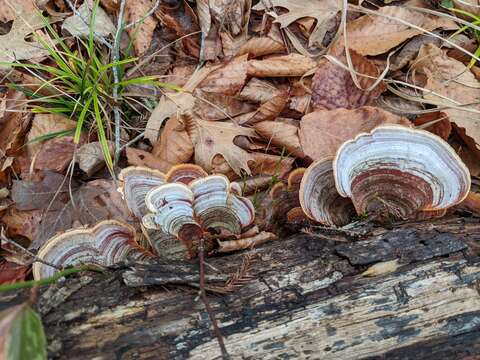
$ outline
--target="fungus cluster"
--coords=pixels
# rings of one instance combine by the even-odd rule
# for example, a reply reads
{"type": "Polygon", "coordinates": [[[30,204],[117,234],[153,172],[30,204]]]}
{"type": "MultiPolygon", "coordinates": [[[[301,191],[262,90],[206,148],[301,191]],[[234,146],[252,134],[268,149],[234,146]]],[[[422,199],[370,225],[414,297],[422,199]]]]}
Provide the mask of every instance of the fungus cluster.
{"type": "MultiPolygon", "coordinates": [[[[312,163],[307,169],[299,168],[290,173],[287,184],[277,183],[271,190],[274,218],[288,224],[302,224],[307,220],[330,226],[341,226],[350,222],[356,215],[367,214],[376,220],[397,219],[424,219],[443,216],[447,209],[463,201],[470,191],[470,173],[454,150],[441,138],[428,132],[398,125],[384,125],[344,142],[333,157],[328,157],[312,163]]],[[[241,186],[222,175],[209,175],[200,167],[191,163],[174,166],[167,174],[144,167],[129,167],[122,170],[119,176],[121,183],[120,190],[129,210],[145,228],[155,232],[155,240],[151,245],[158,255],[162,253],[161,244],[168,241],[184,244],[190,257],[195,256],[195,248],[201,239],[216,241],[220,251],[243,248],[275,238],[273,234],[259,231],[258,227],[254,226],[255,210],[251,201],[242,195],[241,186]]],[[[155,256],[138,245],[135,239],[135,228],[109,219],[89,229],[70,230],[49,240],[40,250],[38,256],[56,266],[95,264],[106,266],[130,259],[146,260],[155,256]]],[[[42,263],[35,263],[33,270],[36,279],[52,276],[56,268],[42,263]]]]}
{"type": "Polygon", "coordinates": [[[306,215],[317,222],[328,225],[343,225],[350,221],[353,208],[359,214],[373,215],[380,219],[422,219],[444,215],[447,209],[461,202],[468,194],[470,187],[470,173],[454,150],[441,138],[426,131],[395,125],[379,126],[369,133],[358,134],[354,139],[345,142],[338,150],[334,159],[319,160],[310,166],[303,177],[300,189],[300,203],[306,215]]]}

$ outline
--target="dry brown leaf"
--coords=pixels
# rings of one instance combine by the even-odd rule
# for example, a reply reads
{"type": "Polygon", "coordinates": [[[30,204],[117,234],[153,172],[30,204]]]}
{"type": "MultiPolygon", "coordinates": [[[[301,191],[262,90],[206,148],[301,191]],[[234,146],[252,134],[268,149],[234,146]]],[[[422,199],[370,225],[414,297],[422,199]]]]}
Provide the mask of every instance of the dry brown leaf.
{"type": "Polygon", "coordinates": [[[15,207],[11,207],[2,217],[2,222],[6,228],[6,232],[7,236],[14,238],[20,236],[25,238],[31,241],[33,241],[40,226],[42,219],[43,215],[43,211],[39,210],[27,211],[18,211],[15,207]]]}
{"type": "Polygon", "coordinates": [[[162,4],[159,7],[154,13],[161,22],[162,26],[175,32],[178,40],[180,40],[180,38],[186,53],[193,57],[198,58],[200,54],[200,42],[199,40],[200,36],[192,36],[193,33],[197,33],[200,29],[198,23],[197,15],[187,2],[178,2],[174,7],[162,4]]]}
{"type": "MultiPolygon", "coordinates": [[[[72,36],[85,38],[89,36],[92,27],[91,24],[92,11],[94,4],[86,1],[77,9],[77,13],[65,19],[62,25],[62,30],[68,31],[72,36]]],[[[96,8],[95,22],[93,28],[97,36],[107,37],[108,36],[115,33],[115,26],[105,11],[100,7],[96,8]]]]}
{"type": "Polygon", "coordinates": [[[273,39],[269,37],[252,37],[245,43],[241,46],[238,52],[239,55],[244,54],[248,54],[250,58],[254,58],[267,55],[281,53],[285,52],[285,48],[283,43],[278,42],[273,39]]]}
{"type": "Polygon", "coordinates": [[[12,21],[16,19],[16,15],[15,10],[12,6],[14,4],[22,8],[27,12],[31,12],[38,11],[37,7],[35,5],[34,0],[14,0],[16,1],[8,0],[0,0],[0,22],[6,23],[7,22],[12,21]]]}
{"type": "Polygon", "coordinates": [[[445,113],[439,112],[434,112],[425,114],[419,117],[414,120],[414,125],[418,128],[426,130],[448,141],[448,139],[452,130],[452,126],[448,118],[445,113]]]}
{"type": "Polygon", "coordinates": [[[248,60],[248,75],[255,77],[291,77],[302,76],[309,71],[314,69],[317,65],[315,61],[305,56],[293,53],[288,55],[274,56],[261,60],[248,60]]]}
{"type": "MultiPolygon", "coordinates": [[[[28,265],[23,265],[3,260],[0,263],[0,284],[12,284],[21,281],[25,280],[29,270],[30,266],[28,265]]],[[[11,311],[12,309],[8,310],[11,311]]]]}
{"type": "MultiPolygon", "coordinates": [[[[166,94],[161,97],[158,104],[150,116],[149,120],[148,120],[145,132],[145,138],[149,140],[152,144],[156,142],[158,138],[159,132],[165,120],[178,113],[179,114],[189,110],[195,105],[195,98],[190,94],[186,92],[180,92],[182,93],[166,94]]],[[[193,73],[183,88],[186,90],[192,92],[205,77],[211,72],[218,68],[220,66],[212,66],[210,67],[205,67],[193,73]]]]}
{"type": "Polygon", "coordinates": [[[195,151],[195,163],[201,166],[207,171],[211,172],[212,168],[212,160],[217,155],[222,155],[228,164],[236,174],[240,175],[244,170],[249,176],[251,172],[248,162],[254,160],[251,154],[234,144],[234,139],[241,135],[253,138],[258,137],[253,129],[246,128],[231,123],[206,121],[191,118],[185,119],[187,131],[194,145],[195,151]]]}
{"type": "MultiPolygon", "coordinates": [[[[133,42],[135,53],[139,56],[143,55],[149,48],[152,41],[153,35],[158,22],[153,16],[149,16],[135,26],[127,29],[127,31],[133,42]]],[[[141,19],[150,11],[154,4],[153,0],[127,0],[125,7],[125,19],[126,25],[141,19]]]]}
{"type": "Polygon", "coordinates": [[[25,96],[21,92],[11,89],[6,94],[3,100],[4,108],[3,116],[0,117],[0,160],[6,155],[12,155],[17,151],[18,151],[23,144],[23,136],[30,121],[30,114],[22,112],[24,109],[25,96]]]}
{"type": "Polygon", "coordinates": [[[31,128],[27,136],[28,143],[26,147],[30,160],[33,164],[33,169],[42,170],[50,170],[58,172],[64,171],[72,160],[75,147],[73,140],[73,136],[64,136],[44,141],[36,141],[39,137],[58,132],[75,129],[77,123],[62,116],[54,114],[36,114],[32,122],[31,128]]]}
{"type": "Polygon", "coordinates": [[[283,110],[287,104],[289,99],[289,90],[285,90],[280,92],[280,93],[261,105],[253,115],[246,123],[247,124],[252,125],[259,122],[266,121],[271,121],[278,117],[283,110]]]}
{"type": "Polygon", "coordinates": [[[390,65],[390,70],[395,71],[400,69],[408,65],[417,57],[419,48],[424,44],[429,43],[439,46],[443,43],[441,39],[432,36],[428,34],[423,34],[414,37],[405,44],[398,53],[394,55],[390,65]]]}
{"type": "Polygon", "coordinates": [[[395,95],[382,95],[375,101],[374,105],[392,113],[399,115],[415,114],[424,109],[421,103],[415,101],[411,101],[400,97],[395,95]]]}
{"type": "Polygon", "coordinates": [[[157,140],[159,132],[165,120],[178,113],[181,113],[189,110],[195,105],[195,97],[188,93],[177,93],[175,94],[170,94],[167,96],[162,96],[158,104],[150,116],[145,132],[145,138],[149,139],[154,144],[157,140]]]}
{"type": "Polygon", "coordinates": [[[192,158],[194,147],[190,138],[186,131],[183,123],[176,118],[173,118],[168,120],[164,128],[161,133],[160,138],[154,145],[152,152],[155,159],[157,159],[155,168],[160,170],[166,172],[174,165],[187,162],[192,158]]]}
{"type": "MultiPolygon", "coordinates": [[[[26,37],[33,32],[44,27],[45,23],[40,15],[38,11],[32,11],[29,9],[22,8],[22,2],[8,2],[6,3],[14,5],[17,15],[12,25],[10,32],[4,35],[0,35],[0,62],[12,62],[20,60],[25,60],[35,58],[39,58],[48,54],[48,51],[39,44],[33,41],[32,42],[26,41],[26,37]]],[[[5,65],[0,65],[0,68],[9,68],[5,65]]]]}
{"type": "MultiPolygon", "coordinates": [[[[87,176],[91,176],[101,169],[105,166],[105,160],[102,145],[99,141],[95,141],[93,142],[87,143],[79,147],[76,156],[76,160],[78,163],[81,170],[85,172],[87,176]]],[[[112,157],[114,153],[114,143],[108,140],[109,150],[112,157]]]]}
{"type": "Polygon", "coordinates": [[[247,83],[242,90],[238,97],[239,99],[254,102],[265,102],[269,100],[280,93],[280,90],[269,81],[256,78],[251,78],[247,83]]]}
{"type": "MultiPolygon", "coordinates": [[[[347,26],[347,37],[349,48],[354,50],[363,55],[377,55],[385,53],[406,40],[424,32],[413,28],[399,21],[406,22],[429,31],[440,28],[448,30],[456,29],[457,27],[454,22],[443,17],[438,17],[410,9],[400,6],[386,6],[378,9],[378,16],[371,14],[365,15],[351,22],[347,26]],[[400,21],[393,19],[394,18],[399,19],[400,21]]],[[[338,41],[343,44],[343,38],[338,41]]]]}
{"type": "Polygon", "coordinates": [[[111,14],[116,14],[117,10],[118,11],[120,4],[120,0],[100,0],[100,4],[111,14]]]}
{"type": "Polygon", "coordinates": [[[231,96],[236,95],[241,90],[245,83],[247,74],[247,55],[242,55],[233,59],[229,62],[213,71],[198,85],[198,88],[205,92],[220,94],[231,96]]]}
{"type": "Polygon", "coordinates": [[[194,113],[204,120],[214,121],[233,118],[239,115],[251,112],[256,109],[256,105],[243,101],[239,100],[232,96],[226,96],[221,94],[209,93],[196,89],[195,94],[196,98],[194,108],[194,113]]]}
{"type": "MultiPolygon", "coordinates": [[[[356,72],[374,77],[374,79],[358,76],[358,81],[362,88],[360,89],[356,86],[349,71],[326,59],[319,60],[319,66],[312,80],[312,101],[314,109],[332,109],[341,108],[352,109],[371,104],[386,89],[382,82],[369,92],[362,90],[367,89],[374,84],[380,72],[373,62],[363,56],[358,54],[354,51],[350,51],[352,65],[356,72]]],[[[336,58],[346,65],[347,61],[345,55],[336,58]]]]}
{"type": "MultiPolygon", "coordinates": [[[[290,157],[268,154],[260,152],[250,152],[251,159],[248,162],[253,176],[257,176],[266,175],[271,177],[274,176],[277,178],[286,178],[292,169],[294,158],[290,157]]],[[[241,177],[236,173],[233,170],[222,155],[218,154],[213,157],[211,173],[218,173],[223,174],[231,180],[235,180],[241,177]]]]}
{"type": "Polygon", "coordinates": [[[165,161],[160,159],[156,158],[153,154],[143,150],[131,147],[126,148],[126,155],[128,164],[132,166],[141,166],[159,170],[162,172],[167,172],[170,167],[165,161]]]}
{"type": "Polygon", "coordinates": [[[439,48],[431,44],[425,44],[420,49],[418,57],[414,67],[417,72],[424,73],[427,77],[427,81],[423,97],[428,100],[434,100],[438,105],[445,106],[454,106],[465,105],[464,108],[449,108],[442,110],[448,117],[450,121],[456,124],[459,128],[463,130],[460,134],[467,145],[477,152],[477,156],[480,156],[480,106],[478,102],[480,98],[480,83],[466,66],[462,63],[449,57],[439,48]],[[432,94],[432,91],[438,95],[432,94]],[[470,109],[471,111],[463,110],[470,109]]]}
{"type": "Polygon", "coordinates": [[[280,24],[283,29],[298,20],[306,17],[315,18],[317,21],[314,29],[313,29],[309,38],[309,47],[313,46],[322,47],[322,41],[328,28],[329,21],[336,16],[342,7],[341,2],[336,0],[305,0],[301,1],[295,0],[270,0],[266,2],[260,1],[257,5],[252,8],[255,10],[269,10],[265,8],[265,4],[273,6],[288,9],[287,13],[277,16],[276,17],[275,22],[280,24]]]}
{"type": "Polygon", "coordinates": [[[70,198],[69,179],[64,180],[62,175],[46,171],[44,179],[39,182],[33,181],[14,181],[11,197],[15,202],[15,208],[12,213],[24,220],[32,219],[33,224],[19,224],[19,220],[14,217],[8,221],[12,224],[18,223],[21,231],[25,233],[30,228],[32,232],[31,237],[33,241],[32,247],[36,249],[57,232],[72,228],[74,223],[85,225],[92,225],[103,219],[115,219],[126,222],[133,221],[120,194],[117,190],[114,181],[102,179],[92,181],[81,186],[72,181],[71,188],[73,195],[73,202],[70,198]],[[22,212],[28,212],[27,217],[23,216],[22,212]],[[34,211],[40,211],[40,224],[38,214],[34,211]],[[27,210],[18,213],[15,210],[27,210]]]}
{"type": "Polygon", "coordinates": [[[271,121],[258,122],[253,126],[258,134],[271,143],[280,149],[284,148],[291,154],[296,157],[304,157],[298,134],[298,127],[292,124],[278,121],[271,122],[271,121]]]}
{"type": "Polygon", "coordinates": [[[299,137],[302,148],[306,156],[308,156],[313,160],[318,160],[330,156],[334,156],[338,148],[346,141],[353,138],[358,134],[364,132],[369,132],[374,128],[382,124],[398,124],[409,126],[410,122],[405,119],[378,108],[370,107],[364,107],[356,109],[350,110],[345,109],[325,110],[318,110],[308,114],[303,117],[300,123],[299,137]]]}

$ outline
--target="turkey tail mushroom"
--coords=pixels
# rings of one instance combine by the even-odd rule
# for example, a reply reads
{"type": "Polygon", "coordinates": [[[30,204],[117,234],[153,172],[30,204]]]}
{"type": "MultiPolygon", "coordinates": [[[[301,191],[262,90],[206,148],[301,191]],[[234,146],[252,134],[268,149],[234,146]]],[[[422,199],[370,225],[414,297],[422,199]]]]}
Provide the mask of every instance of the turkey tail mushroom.
{"type": "MultiPolygon", "coordinates": [[[[73,229],[52,238],[41,247],[37,255],[41,259],[60,268],[84,264],[88,264],[104,266],[110,266],[126,260],[146,260],[152,258],[153,254],[150,253],[137,244],[135,237],[135,230],[129,225],[113,220],[107,220],[99,223],[92,228],[82,229],[73,229]]],[[[36,262],[33,266],[33,275],[36,280],[50,277],[57,271],[55,268],[44,263],[36,262]]]]}
{"type": "Polygon", "coordinates": [[[308,218],[324,225],[333,226],[342,226],[350,222],[355,214],[355,210],[350,199],[340,196],[337,191],[333,171],[333,158],[325,158],[315,162],[308,167],[301,181],[299,193],[300,204],[303,211],[308,218]]]}
{"type": "Polygon", "coordinates": [[[187,185],[194,180],[208,176],[208,175],[203,168],[197,165],[193,164],[179,164],[174,166],[170,169],[166,175],[166,182],[172,183],[177,182],[183,183],[187,185]]]}
{"type": "Polygon", "coordinates": [[[459,203],[468,195],[471,181],[468,169],[451,147],[439,137],[426,131],[399,126],[391,125],[377,127],[370,133],[359,134],[355,139],[345,142],[337,152],[333,165],[336,187],[341,196],[351,198],[358,214],[374,214],[382,219],[386,217],[401,219],[415,217],[419,211],[443,210],[459,203]]]}
{"type": "Polygon", "coordinates": [[[120,188],[118,189],[123,196],[128,208],[133,215],[139,219],[142,219],[144,215],[148,212],[145,202],[145,198],[148,192],[153,188],[165,183],[165,175],[159,171],[144,167],[130,166],[132,167],[123,168],[119,175],[119,179],[121,182],[120,188]]]}

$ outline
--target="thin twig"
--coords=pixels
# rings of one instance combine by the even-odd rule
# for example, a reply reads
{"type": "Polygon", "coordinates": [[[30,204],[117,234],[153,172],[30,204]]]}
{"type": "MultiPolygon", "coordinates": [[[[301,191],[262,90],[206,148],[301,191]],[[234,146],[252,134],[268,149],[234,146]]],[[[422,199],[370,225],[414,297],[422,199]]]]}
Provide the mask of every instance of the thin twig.
{"type": "MultiPolygon", "coordinates": [[[[120,109],[118,103],[118,93],[119,73],[118,65],[116,64],[112,68],[114,80],[112,91],[114,102],[113,110],[114,114],[115,130],[115,147],[114,164],[117,164],[120,157],[121,150],[120,145],[121,131],[121,118],[120,109]]],[[[125,9],[126,1],[122,0],[120,6],[117,22],[117,27],[115,36],[114,40],[113,53],[113,62],[115,63],[120,60],[120,43],[123,30],[123,20],[125,9]]]]}
{"type": "Polygon", "coordinates": [[[204,257],[204,241],[203,236],[200,240],[198,249],[199,255],[200,281],[200,296],[204,304],[209,317],[213,327],[214,334],[216,337],[224,360],[230,359],[230,357],[225,346],[222,335],[219,328],[215,317],[213,313],[206,295],[205,286],[205,280],[204,257]]]}
{"type": "Polygon", "coordinates": [[[142,17],[131,23],[127,24],[124,28],[126,30],[131,28],[142,22],[148,17],[150,16],[156,11],[160,4],[160,0],[157,0],[156,2],[148,12],[142,17]]]}
{"type": "Polygon", "coordinates": [[[0,231],[0,236],[1,240],[11,245],[12,245],[26,254],[31,257],[34,261],[35,262],[39,262],[51,267],[55,268],[55,269],[59,270],[61,269],[57,266],[53,264],[38,257],[29,250],[24,247],[16,242],[8,238],[4,233],[4,228],[2,227],[0,231]]]}

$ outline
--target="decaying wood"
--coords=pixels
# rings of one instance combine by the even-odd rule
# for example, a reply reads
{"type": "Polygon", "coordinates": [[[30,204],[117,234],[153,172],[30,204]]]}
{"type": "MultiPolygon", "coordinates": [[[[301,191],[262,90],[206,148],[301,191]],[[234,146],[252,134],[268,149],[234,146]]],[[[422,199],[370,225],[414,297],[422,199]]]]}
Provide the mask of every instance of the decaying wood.
{"type": "MultiPolygon", "coordinates": [[[[231,293],[221,295],[210,293],[209,298],[229,353],[235,359],[309,358],[314,359],[472,359],[480,357],[480,260],[477,255],[480,233],[480,219],[451,218],[421,223],[396,224],[392,230],[370,227],[357,238],[341,232],[319,236],[306,234],[268,243],[254,250],[255,260],[248,271],[253,280],[231,293]],[[364,270],[376,262],[398,259],[400,267],[393,273],[369,278],[360,276],[364,270]]],[[[221,356],[217,341],[211,330],[211,324],[197,290],[185,285],[167,285],[195,282],[199,275],[186,273],[199,270],[194,260],[189,262],[136,265],[118,268],[107,274],[90,274],[59,283],[40,294],[37,306],[45,324],[51,358],[65,359],[212,359],[221,356]]],[[[207,259],[207,281],[218,286],[241,266],[245,252],[207,259]]],[[[28,293],[2,294],[1,308],[21,301],[28,293]]]]}

